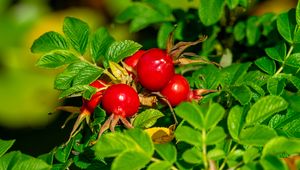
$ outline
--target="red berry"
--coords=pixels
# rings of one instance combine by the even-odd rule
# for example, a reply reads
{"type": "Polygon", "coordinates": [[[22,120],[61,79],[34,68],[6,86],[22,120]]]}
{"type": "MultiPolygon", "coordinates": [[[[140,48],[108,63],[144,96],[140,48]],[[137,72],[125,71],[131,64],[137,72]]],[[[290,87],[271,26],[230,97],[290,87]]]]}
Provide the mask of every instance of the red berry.
{"type": "Polygon", "coordinates": [[[175,106],[179,104],[183,101],[187,101],[190,94],[190,87],[188,82],[184,76],[177,74],[175,74],[168,83],[161,91],[161,93],[168,101],[172,106],[175,106]]]}
{"type": "Polygon", "coordinates": [[[98,91],[93,95],[92,96],[89,100],[85,99],[83,99],[83,103],[81,108],[81,112],[84,112],[85,110],[89,112],[90,114],[94,112],[94,109],[98,106],[101,101],[101,100],[103,93],[104,89],[105,88],[107,84],[103,81],[101,80],[97,80],[93,82],[89,85],[98,89],[99,89],[103,88],[103,90],[98,91]]]}
{"type": "Polygon", "coordinates": [[[140,104],[138,95],[136,91],[130,86],[125,84],[114,84],[107,88],[103,95],[102,102],[103,109],[109,114],[113,114],[122,116],[123,117],[129,117],[137,113],[140,104]]]}
{"type": "Polygon", "coordinates": [[[145,50],[139,50],[131,56],[127,57],[124,61],[127,65],[131,67],[135,70],[136,70],[136,67],[138,62],[140,58],[145,52],[145,50]]]}
{"type": "Polygon", "coordinates": [[[137,73],[138,79],[141,85],[147,89],[151,91],[158,91],[162,89],[169,81],[174,74],[174,68],[173,61],[169,55],[163,50],[157,48],[153,48],[145,52],[140,58],[137,65],[137,73]]]}

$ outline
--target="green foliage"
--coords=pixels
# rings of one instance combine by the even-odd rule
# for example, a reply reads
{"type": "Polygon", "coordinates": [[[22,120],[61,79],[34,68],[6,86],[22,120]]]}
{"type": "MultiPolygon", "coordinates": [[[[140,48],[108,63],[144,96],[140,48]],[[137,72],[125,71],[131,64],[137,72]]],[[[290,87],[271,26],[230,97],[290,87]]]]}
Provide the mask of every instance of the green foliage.
{"type": "MultiPolygon", "coordinates": [[[[212,0],[208,1],[204,0],[200,0],[200,5],[198,11],[200,19],[204,25],[209,26],[216,23],[216,22],[220,20],[220,19],[223,14],[223,13],[225,2],[224,0],[212,0]]],[[[231,4],[230,4],[231,6],[233,5],[231,4]]]]}
{"type": "Polygon", "coordinates": [[[142,112],[138,115],[137,116],[134,120],[133,125],[134,127],[145,128],[149,128],[155,124],[159,118],[163,117],[165,115],[158,110],[154,109],[148,109],[142,112]]]}
{"type": "MultiPolygon", "coordinates": [[[[139,112],[129,120],[135,127],[126,131],[122,126],[116,126],[115,132],[104,133],[95,145],[91,145],[96,140],[100,127],[106,126],[102,123],[107,119],[105,111],[99,105],[94,112],[88,127],[83,123],[78,132],[74,134],[70,141],[37,158],[23,158],[19,152],[6,153],[14,141],[0,141],[0,167],[13,166],[10,161],[17,161],[16,165],[26,160],[28,165],[42,169],[64,169],[76,166],[82,169],[147,169],[151,170],[162,169],[243,169],[280,169],[284,170],[288,168],[283,158],[300,155],[300,94],[300,76],[299,72],[300,64],[300,7],[299,2],[296,8],[280,14],[265,14],[261,16],[249,16],[249,10],[256,5],[246,0],[200,0],[196,6],[188,10],[174,9],[167,2],[159,0],[135,1],[116,17],[118,23],[129,23],[131,31],[139,33],[143,30],[156,33],[143,38],[143,45],[131,40],[115,40],[103,26],[92,33],[86,22],[68,16],[63,23],[63,35],[55,32],[46,32],[34,42],[30,50],[41,55],[36,65],[45,68],[62,68],[62,72],[58,74],[54,82],[54,88],[61,91],[60,98],[79,96],[89,99],[97,90],[88,84],[100,78],[111,79],[110,83],[128,82],[121,77],[128,74],[121,66],[123,60],[143,47],[148,48],[157,47],[173,51],[175,46],[190,51],[181,55],[196,62],[176,67],[176,72],[186,77],[195,93],[200,93],[199,100],[184,102],[171,109],[160,103],[161,95],[157,92],[149,93],[157,95],[158,104],[150,107],[141,106],[139,112]],[[205,41],[192,47],[185,49],[185,45],[204,35],[208,36],[205,41]],[[30,164],[33,160],[38,161],[36,165],[30,164]],[[169,39],[169,35],[173,35],[173,42],[169,39]],[[113,74],[108,73],[112,70],[113,74]]],[[[141,89],[137,82],[137,92],[141,89]]]]}
{"type": "Polygon", "coordinates": [[[28,169],[37,170],[50,170],[51,168],[51,166],[44,161],[40,159],[24,154],[18,151],[12,151],[7,153],[7,152],[10,148],[14,144],[15,140],[0,140],[0,169],[5,169],[24,170],[28,169]]]}
{"type": "Polygon", "coordinates": [[[63,31],[68,41],[76,51],[80,53],[82,55],[85,53],[88,42],[89,36],[90,33],[88,24],[76,18],[68,17],[66,17],[64,21],[63,27],[63,31]]]}
{"type": "Polygon", "coordinates": [[[107,52],[107,61],[113,61],[117,63],[124,59],[125,58],[135,53],[140,47],[141,49],[141,45],[133,41],[129,40],[124,40],[126,41],[117,41],[111,44],[108,49],[107,52]]]}

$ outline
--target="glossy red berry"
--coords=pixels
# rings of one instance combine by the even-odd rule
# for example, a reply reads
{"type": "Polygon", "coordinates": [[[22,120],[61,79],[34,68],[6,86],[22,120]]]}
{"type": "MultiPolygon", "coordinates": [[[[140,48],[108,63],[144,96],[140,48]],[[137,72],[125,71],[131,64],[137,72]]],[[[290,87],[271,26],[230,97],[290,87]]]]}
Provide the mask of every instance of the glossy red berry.
{"type": "Polygon", "coordinates": [[[127,57],[124,61],[127,65],[131,67],[135,70],[136,70],[136,67],[138,62],[140,58],[145,52],[145,50],[139,50],[131,56],[127,57]]]}
{"type": "Polygon", "coordinates": [[[129,117],[134,115],[138,110],[140,104],[138,95],[136,91],[130,86],[125,84],[114,84],[107,88],[103,95],[102,102],[103,109],[109,114],[113,114],[122,116],[123,117],[129,117]]]}
{"type": "Polygon", "coordinates": [[[175,74],[168,83],[161,91],[161,93],[168,101],[172,106],[175,106],[179,104],[183,101],[184,101],[188,100],[191,90],[188,82],[184,76],[177,74],[175,74]]]}
{"type": "Polygon", "coordinates": [[[105,88],[107,85],[107,83],[101,80],[96,80],[89,85],[98,89],[98,91],[94,94],[92,96],[89,100],[85,99],[82,100],[83,103],[81,108],[81,112],[85,112],[83,111],[90,113],[90,114],[94,112],[94,109],[98,106],[101,101],[103,94],[103,92],[105,88]]]}
{"type": "Polygon", "coordinates": [[[137,73],[138,79],[141,85],[145,88],[151,91],[158,91],[162,89],[169,81],[174,74],[174,68],[173,61],[170,56],[166,53],[166,51],[156,48],[152,48],[152,49],[147,50],[140,58],[137,65],[137,73]]]}

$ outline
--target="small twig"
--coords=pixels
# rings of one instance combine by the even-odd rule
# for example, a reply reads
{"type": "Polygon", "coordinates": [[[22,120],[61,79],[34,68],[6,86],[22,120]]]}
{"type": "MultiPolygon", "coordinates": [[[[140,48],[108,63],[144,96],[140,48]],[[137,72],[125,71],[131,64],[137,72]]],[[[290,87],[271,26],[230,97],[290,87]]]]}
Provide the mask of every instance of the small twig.
{"type": "Polygon", "coordinates": [[[153,92],[151,93],[156,95],[167,104],[171,112],[175,123],[173,124],[178,125],[178,122],[173,108],[167,99],[159,92],[153,92]]]}
{"type": "Polygon", "coordinates": [[[291,45],[287,54],[285,58],[283,64],[282,62],[282,66],[277,70],[277,72],[273,75],[276,76],[280,73],[281,73],[281,72],[283,69],[285,65],[285,61],[289,58],[294,48],[294,47],[295,46],[291,45]]]}

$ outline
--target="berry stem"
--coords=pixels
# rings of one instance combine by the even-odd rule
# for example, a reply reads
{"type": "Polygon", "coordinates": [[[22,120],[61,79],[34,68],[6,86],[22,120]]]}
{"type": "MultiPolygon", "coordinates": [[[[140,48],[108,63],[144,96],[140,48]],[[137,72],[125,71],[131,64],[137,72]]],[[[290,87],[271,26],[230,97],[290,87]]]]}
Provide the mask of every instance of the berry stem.
{"type": "Polygon", "coordinates": [[[119,120],[120,115],[119,117],[119,115],[111,114],[114,115],[110,125],[110,131],[113,132],[115,131],[115,127],[119,120]]]}
{"type": "Polygon", "coordinates": [[[125,127],[129,129],[134,127],[133,126],[126,118],[125,118],[121,116],[120,117],[121,122],[125,125],[125,127]]]}
{"type": "Polygon", "coordinates": [[[112,115],[110,116],[109,117],[101,127],[96,141],[98,141],[102,135],[110,126],[111,122],[114,117],[114,114],[110,114],[112,115]]]}

